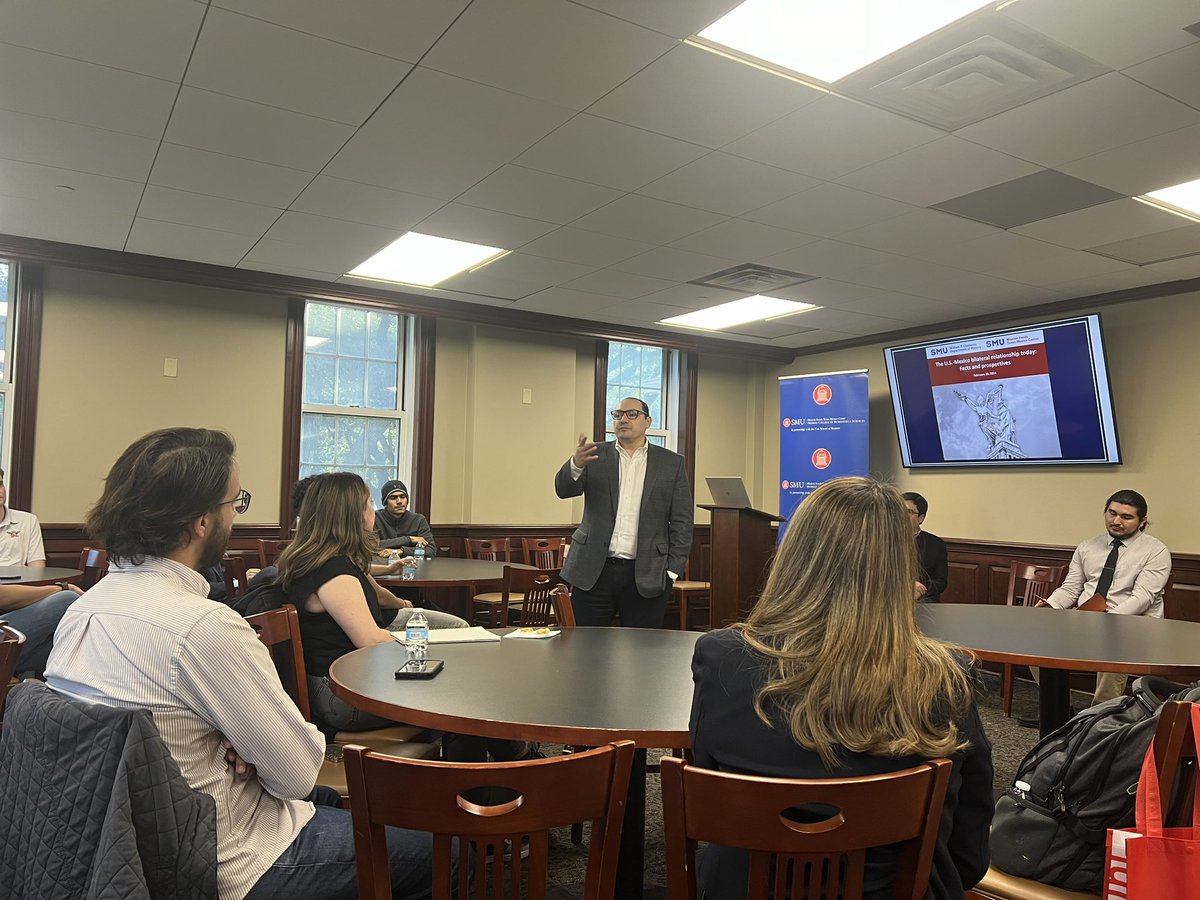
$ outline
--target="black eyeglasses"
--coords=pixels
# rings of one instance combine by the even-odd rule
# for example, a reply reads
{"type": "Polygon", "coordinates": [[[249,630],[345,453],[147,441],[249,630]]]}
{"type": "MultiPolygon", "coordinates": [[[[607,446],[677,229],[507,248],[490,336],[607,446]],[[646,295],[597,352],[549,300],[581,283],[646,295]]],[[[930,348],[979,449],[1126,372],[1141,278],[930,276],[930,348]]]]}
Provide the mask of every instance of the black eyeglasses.
{"type": "Polygon", "coordinates": [[[642,412],[641,410],[634,409],[632,410],[613,410],[610,414],[614,421],[618,421],[625,418],[635,422],[639,417],[644,416],[649,417],[647,413],[642,412]]]}
{"type": "Polygon", "coordinates": [[[234,498],[218,503],[217,506],[232,504],[235,512],[238,514],[243,514],[248,511],[251,501],[251,494],[246,490],[242,488],[234,498]]]}

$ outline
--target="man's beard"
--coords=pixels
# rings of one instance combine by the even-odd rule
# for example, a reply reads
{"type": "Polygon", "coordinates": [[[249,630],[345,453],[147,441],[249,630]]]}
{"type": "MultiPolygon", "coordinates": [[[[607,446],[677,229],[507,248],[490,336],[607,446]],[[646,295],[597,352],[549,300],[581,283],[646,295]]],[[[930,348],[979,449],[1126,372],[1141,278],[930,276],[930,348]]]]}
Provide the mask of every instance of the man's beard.
{"type": "Polygon", "coordinates": [[[205,538],[201,550],[201,556],[199,562],[201,568],[218,567],[227,548],[231,533],[231,527],[223,530],[213,529],[205,538]]]}

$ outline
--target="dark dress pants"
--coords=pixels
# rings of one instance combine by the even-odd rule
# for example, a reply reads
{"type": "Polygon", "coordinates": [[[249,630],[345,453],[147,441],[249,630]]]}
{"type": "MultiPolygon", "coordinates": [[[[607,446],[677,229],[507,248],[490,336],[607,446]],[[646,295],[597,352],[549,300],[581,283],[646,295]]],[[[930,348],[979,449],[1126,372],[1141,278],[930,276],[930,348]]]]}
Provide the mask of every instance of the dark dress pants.
{"type": "Polygon", "coordinates": [[[589,591],[576,587],[572,592],[572,604],[578,626],[610,626],[618,613],[622,626],[644,628],[662,628],[667,602],[671,592],[669,583],[661,594],[655,597],[646,597],[639,593],[635,581],[635,560],[608,558],[597,581],[589,591]]]}

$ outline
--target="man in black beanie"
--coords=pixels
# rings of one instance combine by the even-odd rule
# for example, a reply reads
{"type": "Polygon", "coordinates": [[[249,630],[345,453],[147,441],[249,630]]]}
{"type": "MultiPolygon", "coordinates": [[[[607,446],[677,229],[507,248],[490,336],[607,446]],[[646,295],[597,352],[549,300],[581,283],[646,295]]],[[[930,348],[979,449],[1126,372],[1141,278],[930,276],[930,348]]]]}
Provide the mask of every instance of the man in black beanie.
{"type": "Polygon", "coordinates": [[[383,507],[376,512],[374,529],[379,538],[381,550],[400,549],[405,550],[419,546],[424,548],[426,558],[436,556],[436,548],[431,529],[425,516],[409,510],[409,496],[405,484],[397,479],[384,483],[381,492],[383,507]]]}

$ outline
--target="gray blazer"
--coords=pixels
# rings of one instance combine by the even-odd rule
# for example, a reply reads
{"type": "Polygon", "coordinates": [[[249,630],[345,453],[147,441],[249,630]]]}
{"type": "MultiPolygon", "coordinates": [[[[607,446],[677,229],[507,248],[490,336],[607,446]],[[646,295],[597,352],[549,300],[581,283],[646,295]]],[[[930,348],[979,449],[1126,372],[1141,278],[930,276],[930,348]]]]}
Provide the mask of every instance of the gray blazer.
{"type": "MultiPolygon", "coordinates": [[[[635,581],[639,593],[646,597],[657,597],[669,587],[668,569],[680,576],[689,557],[693,536],[694,507],[692,492],[681,455],[651,444],[647,452],[646,471],[639,518],[635,570],[635,581]]],[[[572,537],[570,551],[562,570],[563,580],[584,590],[590,590],[596,583],[609,552],[619,494],[619,463],[617,450],[613,441],[597,445],[598,458],[584,468],[578,480],[572,479],[570,459],[561,467],[555,478],[555,490],[559,498],[583,496],[585,500],[582,522],[572,537]]]]}

